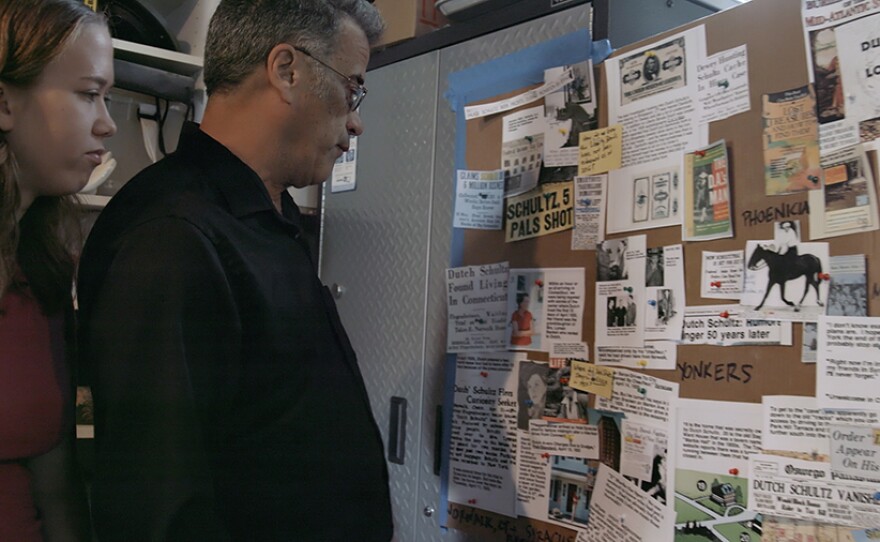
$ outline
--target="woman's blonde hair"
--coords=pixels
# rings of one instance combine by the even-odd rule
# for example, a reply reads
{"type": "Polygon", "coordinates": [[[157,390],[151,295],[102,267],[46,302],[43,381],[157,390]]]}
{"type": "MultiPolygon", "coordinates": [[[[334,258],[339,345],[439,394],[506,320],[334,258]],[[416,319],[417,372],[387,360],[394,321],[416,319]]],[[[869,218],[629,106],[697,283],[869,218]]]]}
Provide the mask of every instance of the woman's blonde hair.
{"type": "MultiPolygon", "coordinates": [[[[79,225],[74,196],[37,197],[19,221],[18,216],[20,201],[16,160],[7,143],[5,133],[0,132],[0,297],[9,290],[21,290],[25,285],[17,280],[19,267],[27,279],[27,284],[44,311],[49,314],[59,311],[69,303],[75,265],[71,250],[79,240],[79,225]]],[[[1,0],[0,5],[0,79],[4,84],[25,89],[35,84],[45,69],[77,35],[85,24],[106,24],[106,17],[92,11],[81,2],[74,0],[1,0]]]]}

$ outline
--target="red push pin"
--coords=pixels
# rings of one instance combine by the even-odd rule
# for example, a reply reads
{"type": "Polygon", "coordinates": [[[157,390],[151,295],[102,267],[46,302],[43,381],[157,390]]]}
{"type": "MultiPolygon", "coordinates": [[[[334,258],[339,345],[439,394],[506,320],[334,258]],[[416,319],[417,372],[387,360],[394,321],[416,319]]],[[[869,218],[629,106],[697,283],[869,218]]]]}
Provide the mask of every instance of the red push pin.
{"type": "Polygon", "coordinates": [[[722,282],[720,281],[712,281],[711,283],[710,281],[710,286],[716,288],[720,288],[722,284],[722,282]]]}
{"type": "Polygon", "coordinates": [[[695,153],[693,154],[699,157],[704,157],[706,153],[706,151],[701,150],[697,150],[693,152],[695,153]]]}
{"type": "Polygon", "coordinates": [[[560,384],[565,385],[567,385],[569,381],[569,378],[565,377],[563,377],[559,379],[560,384]]]}
{"type": "Polygon", "coordinates": [[[819,273],[818,278],[821,280],[825,280],[827,281],[831,279],[830,274],[826,273],[819,273]]]}
{"type": "Polygon", "coordinates": [[[539,279],[536,279],[535,282],[536,285],[540,287],[543,287],[543,280],[539,279]]]}
{"type": "Polygon", "coordinates": [[[468,502],[469,504],[474,505],[478,502],[477,501],[476,499],[472,499],[468,500],[468,502]]]}
{"type": "Polygon", "coordinates": [[[485,371],[481,371],[480,374],[484,378],[489,376],[489,373],[485,371]]]}
{"type": "Polygon", "coordinates": [[[549,459],[550,455],[550,454],[545,452],[541,454],[541,457],[545,459],[549,459]]]}
{"type": "Polygon", "coordinates": [[[729,469],[729,474],[731,474],[733,476],[738,476],[739,472],[738,468],[733,468],[729,469]]]}
{"type": "Polygon", "coordinates": [[[730,315],[728,311],[722,311],[719,316],[722,318],[728,318],[730,315]]]}

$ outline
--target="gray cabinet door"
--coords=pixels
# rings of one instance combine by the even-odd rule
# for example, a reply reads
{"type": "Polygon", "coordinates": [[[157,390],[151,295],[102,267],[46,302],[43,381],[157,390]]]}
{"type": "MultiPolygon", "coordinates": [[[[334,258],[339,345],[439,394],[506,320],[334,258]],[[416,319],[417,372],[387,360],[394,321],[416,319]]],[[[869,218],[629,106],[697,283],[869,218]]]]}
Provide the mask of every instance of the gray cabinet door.
{"type": "MultiPolygon", "coordinates": [[[[449,264],[453,207],[455,116],[443,98],[448,74],[589,26],[589,6],[584,5],[369,72],[367,79],[368,96],[361,110],[366,132],[358,141],[357,190],[333,195],[325,185],[320,274],[327,285],[338,284],[345,288],[337,304],[356,351],[387,450],[391,397],[404,397],[408,404],[404,444],[406,452],[404,465],[389,463],[397,535],[400,542],[429,541],[463,541],[470,538],[458,532],[443,533],[438,524],[440,481],[434,473],[436,410],[443,398],[446,320],[444,271],[449,264]]],[[[356,453],[358,443],[339,443],[356,453]]]]}

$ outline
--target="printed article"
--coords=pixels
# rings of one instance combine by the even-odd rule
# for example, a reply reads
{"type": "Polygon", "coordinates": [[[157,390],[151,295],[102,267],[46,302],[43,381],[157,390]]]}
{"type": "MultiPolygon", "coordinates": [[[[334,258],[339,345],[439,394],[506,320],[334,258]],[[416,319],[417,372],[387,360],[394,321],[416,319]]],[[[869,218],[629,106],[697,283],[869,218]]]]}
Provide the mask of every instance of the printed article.
{"type": "Polygon", "coordinates": [[[841,150],[823,158],[822,166],[824,178],[822,189],[810,192],[809,199],[810,212],[809,216],[810,232],[810,239],[818,239],[876,230],[878,229],[878,207],[874,179],[863,147],[860,145],[841,150]]]}
{"type": "Polygon", "coordinates": [[[622,168],[611,172],[608,184],[608,201],[611,208],[632,211],[615,213],[608,217],[608,232],[614,233],[681,224],[680,198],[681,188],[680,154],[683,150],[697,148],[707,144],[707,129],[700,127],[696,85],[698,64],[704,61],[706,48],[705,27],[699,26],[642,48],[606,64],[608,79],[608,125],[620,124],[623,128],[622,168]]]}
{"type": "Polygon", "coordinates": [[[490,103],[470,106],[466,106],[464,110],[466,120],[483,117],[496,114],[515,109],[527,104],[532,103],[561,88],[572,82],[574,75],[571,70],[566,70],[556,79],[546,82],[541,86],[510,98],[490,103]]]}
{"type": "MultiPolygon", "coordinates": [[[[539,452],[532,448],[532,440],[526,432],[521,431],[517,460],[517,513],[521,516],[533,518],[582,530],[589,521],[591,496],[594,487],[598,461],[581,458],[556,455],[546,452],[539,452]]],[[[599,424],[606,423],[600,419],[599,424]]]]}
{"type": "Polygon", "coordinates": [[[829,446],[828,427],[832,415],[818,408],[816,397],[790,396],[772,396],[764,395],[763,400],[763,450],[779,452],[801,453],[806,455],[805,459],[828,462],[829,458],[829,446]]]}
{"type": "Polygon", "coordinates": [[[453,227],[459,228],[498,230],[502,229],[504,187],[504,174],[502,170],[492,171],[479,171],[457,170],[457,178],[456,195],[453,227]]]}
{"type": "Polygon", "coordinates": [[[505,183],[504,197],[516,196],[528,192],[537,186],[544,152],[544,130],[543,107],[537,106],[510,114],[502,118],[502,151],[501,160],[505,183]]]}
{"type": "Polygon", "coordinates": [[[731,214],[730,180],[726,142],[721,140],[710,146],[684,154],[684,188],[683,199],[685,211],[682,232],[682,239],[688,241],[698,241],[733,237],[733,224],[731,214]]]}
{"type": "Polygon", "coordinates": [[[671,509],[646,494],[630,483],[623,476],[604,465],[600,465],[591,504],[590,520],[586,532],[586,542],[661,542],[672,541],[674,526],[674,516],[671,509]]]}
{"type": "Polygon", "coordinates": [[[698,79],[697,66],[705,60],[706,42],[704,26],[698,26],[646,46],[606,63],[609,104],[609,125],[621,124],[623,132],[622,168],[609,173],[609,207],[623,211],[608,215],[608,233],[614,233],[680,224],[682,219],[681,206],[681,152],[687,149],[700,148],[708,143],[708,126],[699,122],[698,79]]]}
{"type": "Polygon", "coordinates": [[[880,346],[880,318],[863,317],[823,316],[818,319],[817,377],[816,392],[819,408],[880,410],[880,368],[877,363],[877,351],[880,346]]]}
{"type": "Polygon", "coordinates": [[[574,227],[574,196],[573,183],[569,182],[542,184],[535,189],[520,195],[507,198],[505,205],[505,241],[510,242],[523,240],[546,235],[570,229],[574,227]]]}
{"type": "Polygon", "coordinates": [[[351,136],[349,139],[349,149],[337,159],[332,170],[330,186],[331,188],[331,193],[337,193],[355,190],[356,186],[357,154],[357,136],[351,136]]]}
{"type": "Polygon", "coordinates": [[[595,250],[597,246],[605,237],[606,194],[607,190],[607,174],[579,177],[574,178],[575,193],[574,212],[574,226],[571,242],[571,250],[595,250]]]}
{"type": "Polygon", "coordinates": [[[555,81],[567,71],[571,71],[572,79],[570,83],[544,97],[545,130],[544,135],[544,167],[571,167],[578,166],[580,134],[594,129],[598,126],[597,105],[592,62],[586,61],[574,65],[558,67],[545,70],[545,82],[555,81]]]}
{"type": "Polygon", "coordinates": [[[724,252],[718,252],[702,251],[701,297],[711,299],[740,299],[742,292],[744,263],[742,250],[724,252]]]}
{"type": "MultiPolygon", "coordinates": [[[[830,316],[867,316],[867,305],[868,293],[866,277],[866,266],[865,255],[854,255],[834,256],[830,258],[831,277],[826,314],[830,316]]],[[[809,363],[815,363],[818,344],[817,324],[813,322],[804,322],[802,338],[802,362],[809,363]]]]}
{"type": "Polygon", "coordinates": [[[875,487],[857,483],[832,480],[830,464],[778,456],[757,454],[750,457],[751,484],[748,498],[749,508],[764,514],[856,527],[880,527],[880,501],[874,499],[875,487]]]}
{"type": "Polygon", "coordinates": [[[710,122],[724,119],[742,112],[749,111],[751,107],[749,87],[747,45],[743,45],[711,55],[697,65],[697,89],[700,106],[700,122],[704,124],[710,122]]]}
{"type": "Polygon", "coordinates": [[[458,355],[456,363],[456,375],[452,429],[450,441],[449,500],[463,504],[476,499],[481,508],[509,516],[515,515],[515,464],[517,440],[516,430],[517,416],[515,354],[498,353],[482,355],[458,355]]]}
{"type": "MultiPolygon", "coordinates": [[[[799,321],[814,321],[824,313],[828,294],[830,268],[827,243],[800,243],[794,242],[784,245],[769,241],[747,240],[746,245],[746,268],[741,303],[749,317],[762,317],[799,321]]],[[[790,227],[797,227],[793,221],[785,221],[790,227]]]]}
{"type": "Polygon", "coordinates": [[[633,482],[638,483],[642,490],[655,499],[664,504],[670,504],[671,495],[667,492],[668,469],[673,467],[669,460],[670,452],[666,428],[626,418],[622,421],[621,473],[633,482]]]}
{"type": "Polygon", "coordinates": [[[818,2],[805,0],[802,5],[804,36],[809,77],[816,90],[818,118],[823,156],[834,151],[877,137],[877,118],[880,114],[880,100],[875,87],[877,60],[875,49],[878,32],[880,4],[869,2],[855,2],[845,5],[838,2],[818,2]]]}
{"type": "Polygon", "coordinates": [[[508,323],[507,316],[509,271],[507,261],[494,264],[447,269],[447,353],[476,352],[492,352],[506,350],[508,342],[508,323]]]}
{"type": "Polygon", "coordinates": [[[703,305],[686,308],[681,340],[681,344],[704,344],[726,346],[749,345],[792,345],[792,325],[790,321],[745,318],[739,305],[703,305]]]}
{"type": "Polygon", "coordinates": [[[676,369],[677,353],[677,342],[669,341],[650,341],[641,346],[619,346],[597,347],[596,352],[596,365],[611,365],[632,368],[658,370],[672,370],[676,369]]]}
{"type": "Polygon", "coordinates": [[[645,307],[645,340],[679,340],[682,335],[682,327],[685,309],[684,257],[682,245],[670,245],[663,247],[651,248],[647,249],[645,280],[647,303],[645,307]]]}
{"type": "Polygon", "coordinates": [[[610,399],[596,397],[596,409],[608,412],[619,412],[628,417],[632,416],[644,419],[651,423],[662,427],[667,426],[671,427],[674,419],[673,404],[678,398],[678,384],[626,369],[616,369],[614,376],[613,393],[610,399]]]}
{"type": "Polygon", "coordinates": [[[547,453],[555,455],[587,459],[599,459],[599,436],[597,426],[581,423],[553,422],[543,420],[537,420],[531,419],[529,423],[529,429],[528,436],[531,440],[531,449],[537,453],[547,453]]]}
{"type": "Polygon", "coordinates": [[[646,239],[644,234],[620,239],[602,241],[596,250],[597,264],[597,281],[595,287],[595,326],[596,346],[641,346],[644,341],[645,318],[644,311],[645,303],[646,239]]]}
{"type": "Polygon", "coordinates": [[[508,348],[514,350],[535,350],[550,351],[552,345],[563,343],[581,343],[583,309],[584,305],[584,270],[580,268],[547,268],[543,269],[511,269],[508,286],[507,307],[509,336],[508,348]]]}
{"type": "Polygon", "coordinates": [[[675,481],[676,539],[733,542],[744,540],[760,541],[760,534],[752,538],[748,525],[756,519],[757,513],[746,508],[749,485],[749,455],[761,452],[761,404],[680,399],[677,408],[677,436],[678,448],[675,481]],[[740,538],[743,532],[749,533],[749,538],[740,538]]]}

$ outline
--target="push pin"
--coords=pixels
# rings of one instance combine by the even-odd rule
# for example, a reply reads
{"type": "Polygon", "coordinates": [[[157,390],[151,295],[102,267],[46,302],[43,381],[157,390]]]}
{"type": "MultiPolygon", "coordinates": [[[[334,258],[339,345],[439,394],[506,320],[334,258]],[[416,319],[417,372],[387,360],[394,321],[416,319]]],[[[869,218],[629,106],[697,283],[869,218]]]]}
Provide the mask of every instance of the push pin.
{"type": "Polygon", "coordinates": [[[646,388],[642,387],[640,387],[636,390],[642,395],[646,395],[646,388]]]}
{"type": "Polygon", "coordinates": [[[647,367],[648,363],[647,360],[643,359],[641,359],[637,362],[639,366],[643,368],[647,367]]]}
{"type": "Polygon", "coordinates": [[[564,129],[559,129],[559,133],[564,136],[568,135],[568,131],[564,129]]]}
{"type": "Polygon", "coordinates": [[[527,406],[533,406],[533,401],[529,399],[528,398],[525,402],[527,406]]]}
{"type": "Polygon", "coordinates": [[[534,142],[533,141],[533,136],[525,136],[525,139],[530,143],[534,142]]]}
{"type": "Polygon", "coordinates": [[[826,281],[830,280],[831,277],[830,274],[826,273],[819,273],[818,278],[821,280],[826,280],[826,281]]]}
{"type": "Polygon", "coordinates": [[[485,378],[489,376],[489,373],[485,371],[481,371],[480,374],[480,375],[485,378]]]}
{"type": "Polygon", "coordinates": [[[563,385],[567,385],[569,382],[569,378],[567,377],[563,377],[559,379],[559,382],[563,385]]]}
{"type": "Polygon", "coordinates": [[[722,282],[720,281],[712,281],[711,283],[710,281],[710,286],[714,288],[720,288],[722,284],[722,282]]]}
{"type": "Polygon", "coordinates": [[[625,522],[625,515],[621,515],[619,519],[619,520],[622,526],[625,522]]]}
{"type": "Polygon", "coordinates": [[[726,311],[721,312],[719,316],[722,318],[729,318],[730,315],[728,311],[724,310],[726,311]]]}
{"type": "Polygon", "coordinates": [[[535,282],[536,285],[540,287],[543,287],[543,283],[544,284],[542,279],[536,279],[535,282]]]}
{"type": "Polygon", "coordinates": [[[568,443],[573,443],[574,437],[574,435],[572,434],[567,434],[563,436],[570,442],[568,443]]]}
{"type": "Polygon", "coordinates": [[[876,501],[880,501],[880,491],[874,493],[873,498],[876,501]]]}
{"type": "Polygon", "coordinates": [[[546,452],[544,453],[543,453],[539,456],[541,457],[549,460],[550,456],[550,454],[546,452]]]}
{"type": "Polygon", "coordinates": [[[631,287],[624,287],[623,290],[629,293],[633,293],[633,288],[631,287]]]}
{"type": "Polygon", "coordinates": [[[469,498],[468,503],[472,505],[476,505],[477,501],[476,499],[470,499],[469,498]]]}
{"type": "Polygon", "coordinates": [[[696,150],[695,152],[694,150],[694,155],[698,156],[699,157],[703,157],[706,155],[706,151],[700,150],[696,150]]]}
{"type": "Polygon", "coordinates": [[[738,468],[732,468],[730,469],[729,470],[729,474],[733,476],[738,476],[739,472],[738,468]]]}
{"type": "Polygon", "coordinates": [[[653,307],[655,307],[657,304],[656,300],[655,300],[651,299],[653,300],[648,300],[648,304],[653,307]]]}

